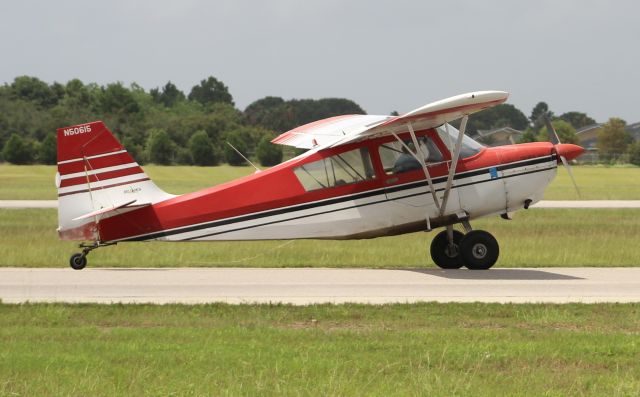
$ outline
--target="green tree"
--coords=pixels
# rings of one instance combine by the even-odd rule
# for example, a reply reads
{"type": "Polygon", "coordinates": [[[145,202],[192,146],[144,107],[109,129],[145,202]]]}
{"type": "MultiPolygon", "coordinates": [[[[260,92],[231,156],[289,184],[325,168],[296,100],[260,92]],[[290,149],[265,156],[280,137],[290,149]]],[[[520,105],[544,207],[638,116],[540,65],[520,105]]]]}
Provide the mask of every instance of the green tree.
{"type": "Polygon", "coordinates": [[[57,85],[55,91],[50,88],[46,83],[35,77],[25,76],[20,76],[15,78],[11,86],[12,95],[17,98],[32,102],[42,107],[49,107],[55,105],[59,98],[59,91],[57,85]]]}
{"type": "Polygon", "coordinates": [[[294,112],[291,106],[280,97],[275,97],[269,96],[255,101],[248,106],[243,113],[247,124],[255,126],[259,125],[270,130],[277,131],[287,131],[295,122],[294,117],[294,112]]]}
{"type": "Polygon", "coordinates": [[[64,95],[55,108],[51,109],[52,116],[56,119],[57,127],[82,123],[88,121],[100,119],[104,113],[100,109],[100,99],[102,95],[101,88],[94,84],[85,85],[78,79],[73,79],[66,83],[64,95]]]}
{"type": "Polygon", "coordinates": [[[145,152],[142,147],[142,145],[137,144],[131,136],[127,135],[121,140],[122,144],[127,151],[133,158],[137,162],[140,164],[144,164],[146,161],[145,152]]]}
{"type": "Polygon", "coordinates": [[[268,135],[264,135],[261,139],[257,146],[256,151],[256,155],[260,163],[265,166],[273,166],[278,164],[282,161],[283,155],[281,146],[271,143],[273,136],[268,135]]]}
{"type": "Polygon", "coordinates": [[[202,166],[214,165],[218,163],[218,158],[213,144],[205,130],[199,130],[191,136],[188,146],[194,164],[202,166]]]}
{"type": "MultiPolygon", "coordinates": [[[[242,134],[232,134],[227,137],[227,142],[231,144],[236,149],[245,156],[248,156],[248,146],[246,137],[242,136],[242,134]]],[[[225,144],[224,149],[224,155],[225,161],[229,164],[233,166],[238,166],[246,164],[246,162],[243,157],[238,154],[234,149],[227,144],[225,144]]]]}
{"type": "Polygon", "coordinates": [[[64,98],[66,91],[65,85],[61,84],[57,82],[55,82],[49,86],[53,97],[54,99],[54,105],[64,98]]]}
{"type": "Polygon", "coordinates": [[[30,142],[25,140],[20,135],[13,133],[4,146],[2,153],[5,161],[15,164],[29,164],[33,162],[34,155],[33,148],[30,142]]]}
{"type": "Polygon", "coordinates": [[[636,141],[630,144],[629,144],[627,148],[627,152],[629,156],[629,161],[630,163],[635,165],[640,166],[640,141],[636,141]]]}
{"type": "MultiPolygon", "coordinates": [[[[537,140],[537,135],[535,131],[530,127],[525,130],[523,134],[519,139],[517,143],[521,143],[536,142],[537,140]]],[[[549,139],[544,139],[547,140],[549,139]]]]}
{"type": "Polygon", "coordinates": [[[176,103],[185,99],[184,93],[177,88],[170,80],[162,89],[161,92],[158,88],[150,90],[150,94],[153,98],[155,102],[160,103],[167,107],[173,107],[176,103]]]}
{"type": "Polygon", "coordinates": [[[488,130],[503,127],[510,127],[519,130],[525,130],[528,126],[529,122],[524,113],[511,104],[501,104],[471,115],[469,119],[467,127],[468,134],[473,135],[479,130],[488,130]]]}
{"type": "Polygon", "coordinates": [[[539,132],[539,130],[545,125],[543,117],[547,116],[551,118],[554,114],[550,111],[546,102],[540,102],[535,105],[529,118],[535,132],[539,132]]]}
{"type": "Polygon", "coordinates": [[[620,154],[624,153],[632,139],[628,132],[625,130],[626,122],[619,118],[610,118],[608,122],[603,125],[602,129],[598,132],[597,139],[597,146],[599,158],[604,161],[610,161],[614,159],[620,154]]]}
{"type": "Polygon", "coordinates": [[[156,129],[149,130],[149,137],[147,141],[147,149],[149,161],[156,164],[167,165],[171,164],[173,158],[175,147],[168,134],[164,129],[156,129]]]}
{"type": "Polygon", "coordinates": [[[196,101],[204,105],[222,102],[227,104],[234,105],[233,99],[228,90],[227,86],[213,76],[209,76],[206,80],[202,80],[199,85],[193,87],[188,97],[189,100],[196,101]]]}
{"type": "Polygon", "coordinates": [[[559,118],[571,124],[575,129],[579,129],[586,126],[596,124],[595,120],[588,116],[584,113],[575,111],[567,112],[559,116],[559,118]]]}
{"type": "MultiPolygon", "coordinates": [[[[551,122],[559,138],[561,143],[566,143],[577,144],[578,140],[575,128],[570,124],[564,120],[556,119],[551,122]]],[[[540,141],[550,141],[550,136],[547,130],[547,126],[541,128],[536,140],[540,141]]]]}
{"type": "Polygon", "coordinates": [[[19,131],[22,138],[40,141],[50,132],[56,129],[56,125],[52,123],[50,109],[45,109],[33,102],[11,97],[0,98],[0,142],[3,146],[10,137],[10,131],[19,131]]]}
{"type": "Polygon", "coordinates": [[[330,117],[349,114],[365,114],[364,110],[357,104],[350,100],[342,98],[325,98],[317,100],[311,99],[298,99],[286,101],[278,97],[265,97],[250,104],[244,111],[245,120],[251,125],[258,125],[272,131],[278,131],[283,132],[304,124],[330,117]]]}
{"type": "Polygon", "coordinates": [[[188,148],[184,147],[177,147],[176,152],[175,158],[175,162],[178,164],[185,165],[192,165],[193,161],[190,150],[188,148]]]}
{"type": "Polygon", "coordinates": [[[49,133],[45,138],[40,145],[38,155],[38,162],[49,165],[56,164],[57,156],[57,140],[55,134],[49,133]]]}
{"type": "Polygon", "coordinates": [[[318,100],[308,99],[292,100],[288,102],[293,108],[295,124],[291,128],[329,117],[351,114],[367,114],[358,104],[348,99],[342,98],[323,98],[318,100]]]}
{"type": "Polygon", "coordinates": [[[124,117],[139,112],[140,108],[139,104],[136,101],[131,91],[118,82],[113,84],[108,84],[107,87],[102,89],[102,94],[100,98],[100,110],[120,117],[124,117]]]}

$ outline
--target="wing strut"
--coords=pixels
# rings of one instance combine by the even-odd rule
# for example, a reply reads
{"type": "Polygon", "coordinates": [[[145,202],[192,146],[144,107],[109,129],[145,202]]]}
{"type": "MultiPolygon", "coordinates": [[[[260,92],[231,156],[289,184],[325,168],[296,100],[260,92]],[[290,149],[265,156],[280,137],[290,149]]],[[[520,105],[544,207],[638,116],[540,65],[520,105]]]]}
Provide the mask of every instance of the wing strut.
{"type": "MultiPolygon", "coordinates": [[[[452,186],[453,177],[454,177],[461,150],[461,146],[465,131],[468,119],[468,115],[464,115],[462,119],[460,127],[459,132],[453,154],[451,165],[448,176],[443,198],[442,206],[439,207],[440,213],[439,211],[440,216],[443,216],[446,209],[450,191],[452,186]]],[[[448,123],[445,123],[445,128],[448,136],[448,123]]]]}
{"type": "MultiPolygon", "coordinates": [[[[422,150],[418,144],[416,136],[411,122],[408,122],[407,124],[411,138],[413,142],[415,148],[415,152],[409,148],[399,136],[395,132],[391,131],[391,133],[395,138],[405,149],[409,153],[415,158],[422,167],[424,173],[427,180],[427,183],[434,201],[434,203],[437,209],[440,209],[440,203],[437,197],[433,182],[424,159],[424,153],[422,153],[422,150]],[[418,152],[421,154],[422,160],[418,157],[418,152]]],[[[431,229],[429,216],[427,214],[426,220],[428,225],[428,229],[431,229]]]]}

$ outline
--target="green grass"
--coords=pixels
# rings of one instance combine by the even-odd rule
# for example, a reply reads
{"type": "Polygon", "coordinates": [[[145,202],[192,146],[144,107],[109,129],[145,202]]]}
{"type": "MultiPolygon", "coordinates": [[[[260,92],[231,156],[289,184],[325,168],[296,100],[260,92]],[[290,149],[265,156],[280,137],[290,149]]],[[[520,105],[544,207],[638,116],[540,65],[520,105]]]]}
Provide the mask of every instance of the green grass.
{"type": "Polygon", "coordinates": [[[627,167],[581,166],[573,166],[572,168],[576,182],[580,190],[581,196],[577,195],[568,173],[564,167],[559,167],[557,177],[550,185],[545,193],[544,198],[548,200],[575,200],[579,199],[588,200],[640,200],[640,167],[631,166],[627,167]]]}
{"type": "Polygon", "coordinates": [[[148,395],[349,395],[491,396],[504,395],[559,396],[638,396],[640,392],[640,304],[558,305],[439,304],[429,303],[409,305],[321,305],[302,307],[275,305],[130,306],[124,305],[0,305],[0,395],[72,395],[83,396],[148,395]]]}
{"type": "MultiPolygon", "coordinates": [[[[301,240],[286,242],[280,241],[171,243],[163,242],[125,243],[96,250],[89,257],[89,266],[148,267],[212,266],[218,267],[358,267],[410,268],[433,267],[428,251],[429,243],[436,233],[415,233],[406,235],[369,240],[335,241],[301,240]]],[[[628,209],[531,209],[516,213],[514,221],[505,221],[497,217],[477,220],[473,224],[474,228],[491,231],[500,243],[501,255],[496,267],[593,266],[640,266],[638,243],[640,236],[640,210],[628,209]]],[[[76,243],[59,241],[56,232],[57,220],[56,209],[8,210],[0,211],[0,266],[59,267],[68,266],[68,256],[77,250],[76,243]]]]}
{"type": "MultiPolygon", "coordinates": [[[[573,166],[574,174],[582,194],[582,199],[616,199],[623,200],[640,199],[640,167],[573,166]]],[[[160,187],[173,194],[180,194],[194,191],[253,173],[253,167],[233,167],[225,165],[216,167],[164,166],[147,165],[143,167],[148,174],[160,187]]],[[[53,200],[57,198],[54,184],[55,166],[19,166],[0,164],[0,199],[46,199],[53,200]]],[[[545,196],[546,200],[574,200],[578,197],[566,171],[561,167],[556,178],[549,187],[545,196]]]]}

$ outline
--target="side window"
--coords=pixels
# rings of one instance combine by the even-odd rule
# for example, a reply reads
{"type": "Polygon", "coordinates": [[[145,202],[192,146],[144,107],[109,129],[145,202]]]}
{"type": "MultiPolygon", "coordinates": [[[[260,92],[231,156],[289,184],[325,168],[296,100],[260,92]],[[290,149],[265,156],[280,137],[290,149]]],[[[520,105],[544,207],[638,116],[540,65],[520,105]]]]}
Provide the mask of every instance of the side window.
{"type": "Polygon", "coordinates": [[[375,172],[372,165],[368,149],[366,148],[359,148],[300,166],[294,169],[294,172],[306,191],[309,191],[359,182],[375,178],[375,172]]]}
{"type": "MultiPolygon", "coordinates": [[[[406,148],[397,141],[393,141],[388,143],[383,144],[379,147],[379,151],[383,167],[385,171],[388,175],[411,171],[422,168],[421,164],[406,150],[406,148]]],[[[423,158],[426,164],[440,162],[444,161],[444,157],[433,140],[426,136],[417,138],[419,146],[418,157],[423,158]]],[[[415,151],[414,145],[411,139],[403,142],[413,151],[415,151]]]]}

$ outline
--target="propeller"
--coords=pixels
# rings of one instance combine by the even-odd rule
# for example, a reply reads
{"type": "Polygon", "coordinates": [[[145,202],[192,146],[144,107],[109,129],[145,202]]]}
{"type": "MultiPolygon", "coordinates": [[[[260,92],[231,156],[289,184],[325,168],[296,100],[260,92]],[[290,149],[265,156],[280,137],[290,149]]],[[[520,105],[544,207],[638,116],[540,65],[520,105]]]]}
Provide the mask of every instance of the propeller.
{"type": "Polygon", "coordinates": [[[581,198],[580,191],[576,182],[567,158],[571,160],[579,156],[584,152],[583,148],[577,145],[569,144],[562,144],[556,131],[551,122],[549,115],[545,114],[543,117],[546,125],[550,140],[553,144],[554,148],[562,163],[565,167],[576,190],[578,197],[581,198]]]}

